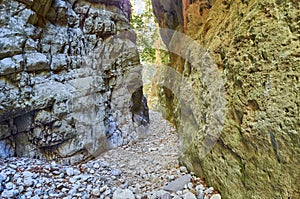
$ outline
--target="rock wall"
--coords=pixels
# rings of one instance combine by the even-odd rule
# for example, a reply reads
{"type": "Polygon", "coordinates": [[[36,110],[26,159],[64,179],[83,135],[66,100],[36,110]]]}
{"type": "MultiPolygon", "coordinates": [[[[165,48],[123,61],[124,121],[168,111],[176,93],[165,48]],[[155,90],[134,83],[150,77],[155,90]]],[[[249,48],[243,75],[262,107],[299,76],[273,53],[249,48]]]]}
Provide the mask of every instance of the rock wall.
{"type": "Polygon", "coordinates": [[[165,5],[168,1],[153,0],[154,11],[161,27],[176,30],[162,36],[171,53],[171,66],[180,73],[190,89],[182,91],[183,99],[189,100],[189,92],[194,94],[196,100],[189,104],[192,109],[187,116],[177,110],[187,110],[178,99],[169,89],[160,92],[161,102],[168,110],[168,115],[176,124],[178,129],[186,127],[186,120],[196,120],[197,129],[181,129],[180,133],[181,147],[181,162],[198,175],[206,178],[207,182],[218,189],[224,198],[300,198],[300,188],[297,182],[299,175],[300,150],[299,145],[300,115],[300,66],[300,23],[300,6],[298,0],[289,0],[283,1],[273,0],[225,1],[221,0],[209,1],[195,1],[190,4],[187,13],[187,33],[183,37],[180,32],[184,27],[179,20],[176,27],[168,24],[168,13],[176,13],[180,8],[171,8],[165,5]],[[217,104],[225,104],[216,111],[217,104]],[[190,39],[183,39],[186,35],[190,39]]]}
{"type": "Polygon", "coordinates": [[[138,137],[139,132],[149,121],[147,104],[142,92],[138,52],[135,46],[135,34],[129,26],[130,6],[129,1],[117,0],[112,1],[34,0],[0,0],[0,7],[0,133],[0,157],[21,156],[27,157],[53,159],[64,162],[72,162],[82,161],[96,156],[108,149],[125,144],[138,137]]]}

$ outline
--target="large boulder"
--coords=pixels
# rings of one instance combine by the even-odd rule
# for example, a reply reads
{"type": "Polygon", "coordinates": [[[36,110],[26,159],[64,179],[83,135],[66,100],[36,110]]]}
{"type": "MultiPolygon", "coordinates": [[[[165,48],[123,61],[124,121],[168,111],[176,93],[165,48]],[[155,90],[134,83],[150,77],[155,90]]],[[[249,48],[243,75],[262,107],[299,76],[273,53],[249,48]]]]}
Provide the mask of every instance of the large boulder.
{"type": "Polygon", "coordinates": [[[135,45],[135,33],[130,29],[128,8],[123,3],[130,5],[128,1],[78,1],[56,0],[51,1],[35,0],[2,0],[0,7],[0,44],[1,48],[0,57],[0,157],[19,156],[53,159],[65,162],[76,162],[95,157],[105,150],[128,143],[129,141],[137,138],[139,133],[149,121],[146,101],[142,94],[141,71],[138,52],[135,45]]]}
{"type": "MultiPolygon", "coordinates": [[[[181,96],[172,96],[168,89],[160,93],[161,101],[167,109],[168,117],[173,119],[179,130],[181,145],[181,162],[198,175],[206,178],[207,182],[221,191],[222,198],[299,198],[299,175],[300,149],[299,144],[300,108],[300,66],[299,20],[300,13],[299,2],[295,0],[280,1],[274,0],[226,1],[217,0],[213,1],[196,1],[189,6],[187,30],[186,35],[173,31],[169,38],[164,40],[171,53],[171,64],[182,76],[189,89],[182,90],[181,96]],[[193,101],[191,96],[195,97],[193,101]]],[[[168,26],[166,15],[156,14],[160,22],[165,23],[160,27],[174,29],[174,26],[168,26]]],[[[153,0],[155,13],[160,12],[164,4],[165,0],[157,1],[153,0]]],[[[175,30],[183,30],[181,26],[175,30]]],[[[168,12],[166,6],[164,12],[168,12]]]]}

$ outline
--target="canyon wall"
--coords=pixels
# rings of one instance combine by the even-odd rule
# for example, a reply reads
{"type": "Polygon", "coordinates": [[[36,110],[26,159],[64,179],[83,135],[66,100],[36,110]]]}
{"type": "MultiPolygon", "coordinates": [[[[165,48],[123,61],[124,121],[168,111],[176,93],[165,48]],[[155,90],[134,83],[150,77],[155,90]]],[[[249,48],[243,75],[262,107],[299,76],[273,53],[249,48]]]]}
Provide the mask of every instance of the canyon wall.
{"type": "Polygon", "coordinates": [[[198,175],[206,178],[207,182],[219,190],[224,198],[291,198],[295,199],[300,197],[299,176],[300,150],[299,146],[300,116],[300,84],[299,80],[300,74],[300,3],[296,0],[252,0],[246,1],[238,0],[228,1],[220,0],[206,1],[200,0],[191,1],[185,17],[182,13],[181,1],[152,0],[154,13],[161,28],[161,35],[171,54],[171,66],[181,75],[189,89],[182,90],[180,96],[176,96],[169,88],[161,87],[157,90],[162,106],[166,108],[167,117],[176,124],[180,138],[181,162],[198,175]],[[186,33],[182,34],[185,25],[182,19],[186,17],[186,33]]]}
{"type": "Polygon", "coordinates": [[[143,96],[139,57],[135,44],[136,37],[129,24],[130,12],[130,5],[128,0],[99,1],[49,0],[0,0],[0,130],[0,157],[18,156],[53,160],[70,163],[87,160],[96,156],[108,149],[125,144],[137,138],[140,132],[149,121],[146,100],[143,96]]]}

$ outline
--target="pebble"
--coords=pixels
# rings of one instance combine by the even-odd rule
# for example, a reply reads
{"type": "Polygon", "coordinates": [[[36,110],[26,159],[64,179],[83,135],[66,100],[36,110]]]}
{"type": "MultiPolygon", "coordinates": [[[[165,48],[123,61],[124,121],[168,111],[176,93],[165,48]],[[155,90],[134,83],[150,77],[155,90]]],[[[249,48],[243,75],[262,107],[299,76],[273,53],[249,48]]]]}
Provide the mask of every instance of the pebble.
{"type": "Polygon", "coordinates": [[[120,176],[122,174],[121,170],[117,169],[113,169],[111,172],[112,175],[116,176],[120,176]]]}
{"type": "Polygon", "coordinates": [[[188,192],[183,195],[183,199],[197,199],[195,195],[193,193],[189,192],[188,192]]]}
{"type": "Polygon", "coordinates": [[[179,168],[180,172],[185,173],[187,173],[188,172],[186,167],[184,166],[182,166],[179,168]]]}
{"type": "Polygon", "coordinates": [[[191,178],[191,175],[185,175],[167,184],[164,188],[164,190],[174,192],[182,190],[187,183],[190,182],[191,178]]]}
{"type": "Polygon", "coordinates": [[[24,171],[23,174],[24,178],[28,178],[33,176],[33,173],[32,173],[28,171],[24,171]]]}
{"type": "Polygon", "coordinates": [[[24,181],[24,185],[27,186],[32,186],[34,182],[33,182],[32,178],[28,177],[29,178],[25,178],[24,181]]]}
{"type": "Polygon", "coordinates": [[[96,169],[99,169],[100,167],[101,166],[97,163],[96,163],[92,166],[96,169]]]}
{"type": "Polygon", "coordinates": [[[101,191],[97,188],[96,188],[92,190],[92,195],[96,196],[100,196],[101,191]]]}
{"type": "Polygon", "coordinates": [[[118,188],[113,194],[113,199],[135,199],[135,197],[132,191],[128,189],[122,189],[118,188]]]}
{"type": "Polygon", "coordinates": [[[18,194],[18,191],[16,190],[4,190],[1,195],[3,198],[12,198],[18,194]]]}
{"type": "Polygon", "coordinates": [[[69,167],[69,168],[66,169],[66,173],[69,177],[70,176],[74,175],[74,169],[69,167]]]}
{"type": "Polygon", "coordinates": [[[219,194],[213,194],[210,199],[221,199],[221,195],[219,194]]]}
{"type": "Polygon", "coordinates": [[[13,189],[14,185],[12,182],[8,182],[7,184],[6,182],[5,188],[9,190],[13,189]]]}
{"type": "Polygon", "coordinates": [[[212,187],[210,187],[203,192],[206,194],[211,194],[214,190],[214,188],[212,187]]]}

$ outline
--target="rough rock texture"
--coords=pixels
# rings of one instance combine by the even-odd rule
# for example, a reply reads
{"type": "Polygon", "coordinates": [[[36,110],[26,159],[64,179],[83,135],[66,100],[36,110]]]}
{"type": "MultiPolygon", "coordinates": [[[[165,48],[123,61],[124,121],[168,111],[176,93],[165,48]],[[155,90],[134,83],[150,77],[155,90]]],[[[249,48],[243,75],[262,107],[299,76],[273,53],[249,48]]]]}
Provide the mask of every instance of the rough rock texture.
{"type": "Polygon", "coordinates": [[[137,138],[139,129],[148,123],[148,112],[146,102],[142,92],[139,64],[139,58],[135,43],[135,35],[130,28],[129,21],[130,9],[128,1],[94,1],[36,0],[1,0],[0,5],[0,116],[0,157],[17,156],[53,159],[69,162],[81,161],[92,157],[110,148],[127,143],[131,140],[137,138]]]}
{"type": "MultiPolygon", "coordinates": [[[[180,33],[174,32],[169,35],[163,34],[164,40],[171,53],[171,65],[182,75],[196,97],[195,103],[190,103],[193,110],[189,117],[195,120],[198,126],[198,130],[183,130],[180,135],[182,156],[181,160],[189,169],[206,178],[209,184],[220,190],[223,198],[300,198],[299,175],[300,149],[299,144],[300,114],[300,81],[300,56],[300,3],[296,0],[289,0],[285,1],[275,0],[226,1],[216,0],[214,1],[195,1],[189,6],[188,13],[187,35],[195,42],[201,50],[197,52],[193,50],[195,45],[188,45],[178,40],[180,33]],[[209,146],[205,141],[206,137],[214,147],[208,154],[204,148],[209,146]],[[216,112],[214,102],[221,102],[220,112],[216,112]],[[220,91],[208,89],[220,86],[220,91]],[[211,123],[223,128],[211,128],[211,123]],[[209,81],[209,79],[218,80],[223,81],[209,81]]],[[[172,95],[171,91],[167,89],[161,89],[159,94],[162,102],[167,109],[168,117],[174,120],[178,128],[185,126],[178,109],[183,109],[177,96],[172,95]]],[[[169,20],[166,13],[174,13],[176,9],[169,9],[164,0],[159,1],[153,0],[155,13],[161,27],[179,30],[183,29],[181,24],[175,28],[167,23],[169,20]]],[[[182,94],[189,100],[189,96],[185,89],[182,94]]]]}

